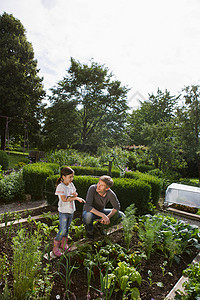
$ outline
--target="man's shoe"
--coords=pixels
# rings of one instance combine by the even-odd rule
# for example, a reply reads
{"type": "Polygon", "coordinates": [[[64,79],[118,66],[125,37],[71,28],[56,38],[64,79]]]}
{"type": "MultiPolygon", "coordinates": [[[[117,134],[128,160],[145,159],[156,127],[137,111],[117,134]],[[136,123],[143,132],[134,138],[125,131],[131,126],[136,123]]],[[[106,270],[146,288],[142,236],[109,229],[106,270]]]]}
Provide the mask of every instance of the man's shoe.
{"type": "Polygon", "coordinates": [[[91,234],[87,232],[86,238],[87,237],[89,239],[95,240],[94,239],[94,234],[91,234]]]}
{"type": "Polygon", "coordinates": [[[95,225],[95,229],[97,230],[100,235],[106,236],[107,234],[105,230],[103,225],[101,223],[97,222],[95,225]]]}

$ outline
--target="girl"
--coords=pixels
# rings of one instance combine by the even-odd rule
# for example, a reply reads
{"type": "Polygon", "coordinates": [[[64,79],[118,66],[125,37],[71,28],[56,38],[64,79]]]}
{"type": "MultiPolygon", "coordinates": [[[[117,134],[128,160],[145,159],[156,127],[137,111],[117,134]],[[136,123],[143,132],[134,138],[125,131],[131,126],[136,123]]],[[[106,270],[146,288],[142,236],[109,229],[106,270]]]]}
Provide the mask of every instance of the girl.
{"type": "Polygon", "coordinates": [[[54,240],[54,243],[53,252],[56,256],[60,257],[62,254],[59,249],[60,243],[61,241],[61,247],[65,252],[66,250],[70,251],[70,249],[67,243],[68,239],[68,233],[69,229],[73,216],[75,209],[76,211],[75,204],[75,200],[85,204],[85,200],[79,197],[77,197],[78,195],[76,191],[76,189],[73,183],[72,183],[74,175],[74,171],[69,167],[65,167],[61,169],[61,174],[57,181],[57,186],[56,190],[55,195],[58,195],[59,200],[58,204],[59,218],[59,231],[56,236],[54,240]]]}

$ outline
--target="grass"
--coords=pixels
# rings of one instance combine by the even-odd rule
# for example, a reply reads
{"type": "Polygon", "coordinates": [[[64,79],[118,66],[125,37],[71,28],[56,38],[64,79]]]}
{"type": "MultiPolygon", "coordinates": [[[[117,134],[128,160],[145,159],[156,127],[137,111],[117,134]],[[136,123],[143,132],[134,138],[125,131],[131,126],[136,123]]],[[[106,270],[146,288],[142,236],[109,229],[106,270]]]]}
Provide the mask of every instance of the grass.
{"type": "Polygon", "coordinates": [[[14,152],[14,153],[12,152],[11,154],[11,151],[9,155],[8,153],[9,159],[9,168],[14,168],[18,163],[19,162],[20,162],[22,158],[28,157],[28,153],[24,153],[14,152]]]}

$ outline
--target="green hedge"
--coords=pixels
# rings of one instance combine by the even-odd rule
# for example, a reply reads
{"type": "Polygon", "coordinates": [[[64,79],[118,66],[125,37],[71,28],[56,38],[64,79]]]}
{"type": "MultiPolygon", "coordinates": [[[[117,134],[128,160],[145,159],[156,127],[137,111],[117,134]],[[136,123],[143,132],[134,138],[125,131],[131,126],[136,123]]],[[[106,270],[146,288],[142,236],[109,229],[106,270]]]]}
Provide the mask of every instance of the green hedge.
{"type": "Polygon", "coordinates": [[[26,194],[30,194],[32,200],[36,200],[43,199],[44,197],[45,180],[49,176],[59,172],[59,165],[50,163],[36,163],[34,164],[26,165],[23,169],[23,178],[25,185],[25,192],[26,194]]]}
{"type": "MultiPolygon", "coordinates": [[[[120,178],[114,178],[114,184],[112,189],[116,194],[120,202],[121,206],[121,210],[124,211],[130,204],[135,203],[135,207],[137,208],[137,214],[139,215],[144,214],[150,212],[149,204],[151,193],[151,186],[143,181],[130,179],[120,178]]],[[[89,176],[74,176],[74,183],[78,192],[79,196],[85,199],[86,197],[87,191],[90,185],[98,182],[98,178],[93,177],[89,176]]],[[[47,178],[46,180],[45,191],[46,199],[49,205],[57,205],[58,197],[54,195],[56,186],[56,181],[58,176],[54,175],[47,178]]],[[[83,205],[77,202],[76,203],[77,210],[82,210],[83,205]]]]}
{"type": "Polygon", "coordinates": [[[9,166],[9,158],[6,152],[2,150],[0,150],[0,165],[2,166],[2,170],[7,170],[9,166]]]}
{"type": "MultiPolygon", "coordinates": [[[[105,168],[88,167],[74,166],[69,166],[75,171],[75,175],[86,175],[97,176],[108,175],[108,166],[107,168],[103,167],[105,168]]],[[[117,170],[112,170],[111,175],[111,177],[120,177],[120,172],[117,170]]]]}
{"type": "Polygon", "coordinates": [[[162,180],[159,178],[148,174],[144,174],[137,171],[135,172],[126,172],[125,175],[126,178],[133,178],[131,179],[141,180],[151,185],[151,200],[152,204],[156,206],[160,198],[162,187],[162,180]]]}

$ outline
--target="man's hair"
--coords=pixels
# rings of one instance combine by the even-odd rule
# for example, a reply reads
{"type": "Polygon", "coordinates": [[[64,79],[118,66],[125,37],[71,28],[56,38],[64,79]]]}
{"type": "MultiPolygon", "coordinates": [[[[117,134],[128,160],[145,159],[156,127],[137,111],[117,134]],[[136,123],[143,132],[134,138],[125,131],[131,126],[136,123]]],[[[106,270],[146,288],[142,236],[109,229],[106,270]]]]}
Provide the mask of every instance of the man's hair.
{"type": "Polygon", "coordinates": [[[100,180],[102,180],[109,188],[113,186],[114,182],[112,178],[110,176],[106,175],[102,175],[99,179],[100,180]]]}

